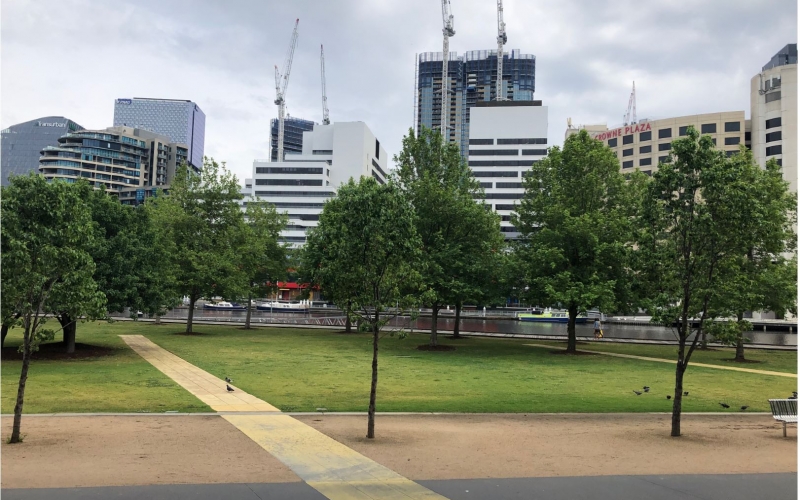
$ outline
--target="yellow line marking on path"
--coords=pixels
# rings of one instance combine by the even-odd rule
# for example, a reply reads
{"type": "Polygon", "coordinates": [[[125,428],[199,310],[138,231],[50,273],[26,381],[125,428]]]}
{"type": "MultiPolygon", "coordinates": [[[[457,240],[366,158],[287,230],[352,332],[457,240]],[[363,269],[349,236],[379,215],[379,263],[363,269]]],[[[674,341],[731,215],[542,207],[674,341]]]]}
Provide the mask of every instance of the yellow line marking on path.
{"type": "Polygon", "coordinates": [[[232,394],[227,392],[225,382],[173,354],[140,335],[120,335],[122,339],[143,358],[216,411],[241,412],[221,416],[287,466],[304,481],[329,499],[336,500],[437,500],[446,498],[400,475],[288,415],[283,414],[275,407],[237,388],[232,394]],[[254,411],[276,411],[276,415],[252,415],[254,411]]]}
{"type": "MultiPolygon", "coordinates": [[[[724,370],[736,371],[766,375],[788,377],[793,378],[797,378],[797,374],[782,372],[770,371],[736,367],[732,367],[712,364],[691,362],[690,365],[700,367],[724,370]]],[[[674,364],[678,361],[660,358],[656,358],[625,354],[591,350],[578,350],[582,352],[591,353],[615,357],[666,363],[674,364]]],[[[549,345],[539,344],[533,344],[527,343],[523,345],[528,346],[553,349],[558,347],[549,345]]]]}

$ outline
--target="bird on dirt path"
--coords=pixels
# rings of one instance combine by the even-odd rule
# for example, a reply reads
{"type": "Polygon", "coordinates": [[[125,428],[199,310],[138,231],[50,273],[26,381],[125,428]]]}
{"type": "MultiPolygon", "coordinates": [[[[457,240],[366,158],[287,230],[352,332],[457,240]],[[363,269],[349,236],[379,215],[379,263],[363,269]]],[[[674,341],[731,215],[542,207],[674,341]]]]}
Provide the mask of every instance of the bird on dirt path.
{"type": "Polygon", "coordinates": [[[234,392],[234,389],[228,385],[226,383],[226,388],[228,392],[234,392]]]}
{"type": "Polygon", "coordinates": [[[638,396],[642,394],[642,392],[634,390],[632,391],[638,396]]]}
{"type": "Polygon", "coordinates": [[[226,376],[225,379],[226,382],[231,383],[233,382],[233,380],[226,376]]]}
{"type": "Polygon", "coordinates": [[[748,407],[749,409],[749,406],[745,405],[740,407],[741,411],[745,411],[748,407]]]}
{"type": "Polygon", "coordinates": [[[730,408],[730,405],[727,404],[723,402],[720,402],[719,405],[726,409],[730,408]]]}
{"type": "Polygon", "coordinates": [[[648,393],[650,391],[650,387],[648,386],[644,386],[643,388],[644,392],[648,393]]]}

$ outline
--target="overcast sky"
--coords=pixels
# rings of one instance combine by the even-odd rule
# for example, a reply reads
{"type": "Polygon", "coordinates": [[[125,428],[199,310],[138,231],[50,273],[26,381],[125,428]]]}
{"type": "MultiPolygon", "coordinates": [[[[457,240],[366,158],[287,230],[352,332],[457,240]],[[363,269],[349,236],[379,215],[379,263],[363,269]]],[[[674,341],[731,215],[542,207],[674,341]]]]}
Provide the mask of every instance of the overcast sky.
{"type": "MultiPolygon", "coordinates": [[[[402,137],[413,123],[414,55],[419,52],[442,51],[441,6],[439,0],[207,0],[2,0],[0,41],[1,127],[49,115],[63,115],[90,129],[113,126],[113,99],[127,97],[191,99],[206,113],[205,154],[226,162],[240,180],[251,176],[253,158],[268,158],[269,120],[276,115],[273,65],[282,66],[295,18],[300,18],[298,43],[286,99],[290,115],[321,122],[319,44],[325,45],[328,102],[332,121],[365,121],[392,156],[398,152],[402,137]]],[[[795,0],[640,0],[636,1],[504,0],[508,39],[506,48],[536,55],[536,97],[549,107],[549,143],[562,144],[568,116],[575,124],[620,123],[627,107],[632,81],[636,81],[638,118],[657,118],[743,109],[749,119],[749,80],[782,46],[797,42],[797,4],[795,0]]],[[[451,0],[456,32],[449,45],[455,52],[496,48],[496,4],[494,0],[451,0]]]]}

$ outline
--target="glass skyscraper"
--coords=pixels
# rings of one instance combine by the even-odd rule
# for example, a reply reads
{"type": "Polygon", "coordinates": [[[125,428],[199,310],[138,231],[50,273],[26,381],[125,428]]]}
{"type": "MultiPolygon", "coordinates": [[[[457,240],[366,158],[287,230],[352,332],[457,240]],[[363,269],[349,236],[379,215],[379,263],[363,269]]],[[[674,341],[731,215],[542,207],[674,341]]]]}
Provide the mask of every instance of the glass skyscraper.
{"type": "Polygon", "coordinates": [[[143,98],[123,98],[115,100],[114,113],[114,126],[127,126],[152,132],[167,137],[171,142],[188,145],[189,150],[188,162],[197,172],[202,169],[204,149],[205,115],[196,103],[186,100],[155,99],[143,98]]]}
{"type": "MultiPolygon", "coordinates": [[[[302,153],[303,139],[303,131],[312,131],[315,123],[312,121],[287,116],[284,120],[284,154],[291,153],[302,153]]],[[[278,161],[277,156],[278,119],[271,119],[271,146],[270,161],[274,162],[278,161]]]]}
{"type": "MultiPolygon", "coordinates": [[[[470,111],[478,101],[495,101],[497,94],[497,50],[467,51],[462,57],[455,53],[450,53],[448,67],[449,86],[448,121],[447,127],[449,140],[459,144],[462,155],[466,158],[468,154],[470,111]]],[[[438,130],[441,129],[442,82],[442,52],[429,52],[418,55],[416,85],[416,126],[418,130],[421,125],[438,130]]],[[[535,89],[535,56],[531,54],[522,54],[519,49],[504,53],[501,93],[509,101],[532,101],[535,89]]]]}
{"type": "Polygon", "coordinates": [[[10,174],[17,175],[26,175],[31,171],[36,172],[39,166],[40,152],[47,146],[57,145],[59,137],[69,132],[73,132],[84,128],[63,116],[49,116],[10,126],[0,132],[0,158],[2,174],[2,185],[8,185],[8,178],[10,174]]]}

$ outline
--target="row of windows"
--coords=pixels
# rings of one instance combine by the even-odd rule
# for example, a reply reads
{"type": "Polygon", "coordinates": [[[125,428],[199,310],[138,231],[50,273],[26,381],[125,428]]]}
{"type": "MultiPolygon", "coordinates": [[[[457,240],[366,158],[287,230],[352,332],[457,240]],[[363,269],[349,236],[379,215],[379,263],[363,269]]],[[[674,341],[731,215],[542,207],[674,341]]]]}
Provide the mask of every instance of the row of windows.
{"type": "MultiPolygon", "coordinates": [[[[741,129],[741,122],[724,122],[724,128],[725,132],[739,132],[741,129]]],[[[701,124],[701,134],[707,134],[717,133],[717,123],[701,124]]],[[[666,128],[658,130],[658,139],[672,138],[672,128],[666,128]]],[[[652,140],[652,131],[647,131],[639,133],[639,141],[642,142],[652,140]]],[[[630,134],[623,136],[623,145],[634,143],[634,135],[630,134]]],[[[687,136],[689,126],[683,126],[679,128],[679,136],[687,136]]],[[[617,138],[613,138],[608,140],[609,147],[618,147],[617,138]]]]}
{"type": "Polygon", "coordinates": [[[474,160],[470,160],[467,164],[471,167],[505,167],[514,166],[531,167],[533,164],[538,162],[540,160],[498,160],[488,161],[474,160]]]}
{"type": "Polygon", "coordinates": [[[319,219],[319,214],[288,214],[289,219],[298,219],[304,221],[318,221],[319,219]]]}
{"type": "Polygon", "coordinates": [[[380,185],[384,185],[385,183],[385,182],[376,172],[372,171],[371,173],[372,175],[380,185]]]}
{"type": "Polygon", "coordinates": [[[766,123],[766,129],[768,129],[781,126],[781,117],[778,117],[766,120],[765,125],[766,123]]]}
{"type": "Polygon", "coordinates": [[[255,196],[278,196],[301,197],[331,197],[336,194],[332,192],[321,192],[291,191],[255,191],[255,196]]]}
{"type": "Polygon", "coordinates": [[[312,150],[312,154],[315,155],[332,155],[333,151],[331,150],[312,150]]]}
{"type": "MultiPolygon", "coordinates": [[[[469,156],[516,156],[520,155],[520,150],[512,149],[514,150],[503,149],[499,150],[469,150],[469,156]]],[[[521,149],[521,155],[531,155],[544,156],[548,153],[546,149],[521,149]]]]}
{"type": "Polygon", "coordinates": [[[384,172],[378,163],[375,159],[372,159],[372,164],[375,169],[385,178],[387,177],[386,173],[384,172]]]}
{"type": "Polygon", "coordinates": [[[256,173],[259,174],[322,174],[324,170],[320,167],[318,168],[288,167],[256,167],[256,173]]]}
{"type": "MultiPolygon", "coordinates": [[[[536,144],[547,144],[547,138],[521,138],[505,139],[501,138],[497,140],[497,145],[513,145],[536,144]]],[[[469,139],[469,145],[495,145],[494,139],[469,139]]]]}
{"type": "Polygon", "coordinates": [[[508,199],[515,200],[521,198],[522,195],[519,193],[488,193],[485,195],[485,199],[508,199]]]}
{"type": "Polygon", "coordinates": [[[500,188],[519,189],[523,187],[522,183],[518,182],[497,182],[496,184],[496,188],[500,188]]]}
{"type": "Polygon", "coordinates": [[[322,179],[256,179],[255,182],[256,185],[271,185],[294,186],[322,186],[322,179]]]}
{"type": "Polygon", "coordinates": [[[519,173],[515,171],[495,171],[491,172],[485,171],[480,171],[476,172],[472,172],[473,177],[514,177],[519,178],[519,173]]]}

